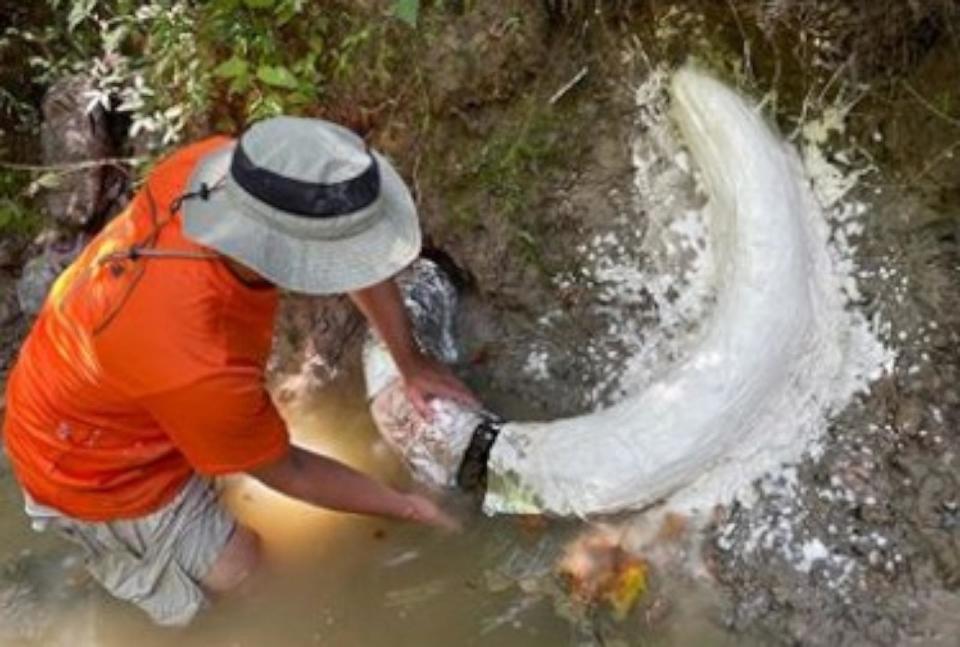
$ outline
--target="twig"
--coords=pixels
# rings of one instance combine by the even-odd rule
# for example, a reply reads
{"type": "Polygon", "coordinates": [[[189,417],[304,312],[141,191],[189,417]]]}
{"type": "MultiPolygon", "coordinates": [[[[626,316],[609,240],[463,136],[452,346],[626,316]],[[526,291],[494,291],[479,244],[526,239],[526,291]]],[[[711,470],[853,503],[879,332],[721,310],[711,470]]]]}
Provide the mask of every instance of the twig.
{"type": "MultiPolygon", "coordinates": [[[[825,105],[826,97],[828,92],[832,87],[841,77],[843,73],[847,68],[852,66],[853,57],[851,56],[844,60],[844,62],[839,65],[828,80],[822,87],[817,101],[819,106],[825,105]]],[[[842,91],[842,86],[837,95],[842,91]]]]}
{"type": "Polygon", "coordinates": [[[932,113],[955,127],[960,127],[960,119],[955,118],[947,114],[933,105],[925,98],[905,80],[902,80],[901,83],[910,94],[919,102],[932,113]]]}
{"type": "Polygon", "coordinates": [[[766,109],[767,104],[771,105],[769,114],[776,115],[778,106],[777,91],[780,81],[782,70],[782,61],[778,49],[771,43],[775,54],[774,63],[774,70],[772,78],[769,84],[770,90],[765,94],[757,108],[760,113],[766,109]]]}
{"type": "Polygon", "coordinates": [[[727,0],[727,3],[735,22],[741,37],[743,44],[743,66],[748,80],[753,81],[754,77],[752,65],[752,55],[751,42],[746,33],[743,24],[732,0],[727,0]]]}
{"type": "Polygon", "coordinates": [[[418,145],[418,149],[411,172],[412,187],[412,192],[415,203],[419,204],[422,200],[422,194],[419,179],[419,174],[422,158],[422,151],[418,145]]]}
{"type": "Polygon", "coordinates": [[[107,158],[96,160],[87,160],[73,163],[57,165],[42,165],[24,164],[4,161],[0,161],[0,168],[22,171],[35,172],[47,172],[60,173],[64,174],[81,171],[102,166],[115,166],[123,170],[123,166],[140,164],[145,158],[140,157],[134,157],[130,158],[107,158]]]}
{"type": "Polygon", "coordinates": [[[554,105],[587,75],[588,71],[588,66],[584,65],[576,75],[556,92],[554,94],[548,101],[549,105],[554,105]]]}
{"type": "Polygon", "coordinates": [[[907,186],[912,186],[932,171],[934,167],[940,163],[944,159],[949,159],[955,150],[960,149],[960,139],[945,148],[937,155],[929,160],[922,169],[907,180],[907,186]]]}

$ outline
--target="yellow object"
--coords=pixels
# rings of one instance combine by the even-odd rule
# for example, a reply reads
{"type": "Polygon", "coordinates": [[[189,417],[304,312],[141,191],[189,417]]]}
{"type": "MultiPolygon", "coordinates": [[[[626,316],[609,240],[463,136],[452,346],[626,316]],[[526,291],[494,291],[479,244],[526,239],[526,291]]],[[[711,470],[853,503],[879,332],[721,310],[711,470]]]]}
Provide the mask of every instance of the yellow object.
{"type": "Polygon", "coordinates": [[[615,617],[619,620],[623,620],[630,612],[638,600],[647,592],[648,578],[648,567],[646,562],[638,560],[628,562],[620,571],[604,596],[611,608],[615,617]]]}

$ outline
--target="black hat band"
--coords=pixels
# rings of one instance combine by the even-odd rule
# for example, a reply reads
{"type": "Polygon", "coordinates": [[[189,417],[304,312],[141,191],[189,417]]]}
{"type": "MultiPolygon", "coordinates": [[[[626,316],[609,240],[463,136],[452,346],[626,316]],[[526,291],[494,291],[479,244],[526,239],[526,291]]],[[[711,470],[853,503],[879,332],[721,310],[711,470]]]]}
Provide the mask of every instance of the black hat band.
{"type": "Polygon", "coordinates": [[[257,166],[247,155],[243,149],[242,142],[238,142],[232,157],[230,173],[237,185],[254,198],[276,209],[298,216],[312,218],[330,218],[351,214],[363,209],[374,203],[380,194],[380,175],[376,158],[369,152],[370,164],[366,170],[355,178],[328,184],[306,182],[286,177],[257,166]]]}

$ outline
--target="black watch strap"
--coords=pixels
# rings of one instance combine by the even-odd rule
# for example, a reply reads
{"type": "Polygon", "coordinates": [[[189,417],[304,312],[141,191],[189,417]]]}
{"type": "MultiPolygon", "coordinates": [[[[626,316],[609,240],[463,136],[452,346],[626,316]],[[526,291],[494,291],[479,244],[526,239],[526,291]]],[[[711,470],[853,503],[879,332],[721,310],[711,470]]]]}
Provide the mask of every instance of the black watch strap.
{"type": "Polygon", "coordinates": [[[460,489],[469,492],[482,493],[486,490],[487,480],[487,463],[493,446],[499,434],[503,424],[502,420],[491,418],[485,418],[475,429],[472,436],[457,473],[457,484],[460,489]]]}

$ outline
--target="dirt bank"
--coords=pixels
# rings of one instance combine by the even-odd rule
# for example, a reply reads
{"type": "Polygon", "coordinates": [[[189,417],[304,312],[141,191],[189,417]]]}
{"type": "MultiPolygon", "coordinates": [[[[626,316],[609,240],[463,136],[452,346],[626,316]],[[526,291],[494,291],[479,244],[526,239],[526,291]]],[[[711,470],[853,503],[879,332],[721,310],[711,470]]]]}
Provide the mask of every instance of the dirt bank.
{"type": "MultiPolygon", "coordinates": [[[[628,310],[609,308],[591,283],[579,280],[587,261],[584,244],[616,231],[625,247],[638,247],[648,232],[622,226],[624,213],[645,222],[632,180],[631,142],[637,131],[634,89],[658,63],[695,59],[760,101],[787,136],[796,136],[804,120],[837,105],[849,105],[843,134],[835,133],[828,149],[849,153],[839,163],[853,171],[868,168],[851,197],[866,206],[863,230],[853,235],[860,291],[857,307],[880,323],[882,339],[899,353],[895,370],[832,421],[822,454],[798,466],[796,484],[758,483],[755,505],[720,510],[705,547],[708,563],[724,591],[728,627],[769,644],[847,645],[954,644],[960,612],[960,352],[960,96],[955,81],[960,75],[960,23],[950,3],[892,3],[882,12],[858,15],[854,3],[750,2],[545,3],[516,2],[451,4],[425,14],[418,39],[389,36],[411,64],[408,74],[375,86],[347,89],[313,112],[350,121],[398,161],[415,191],[429,243],[450,255],[472,283],[460,328],[467,347],[462,371],[493,408],[513,417],[555,417],[580,412],[617,395],[610,381],[627,357],[609,329],[626,316],[642,327],[656,325],[656,313],[640,294],[628,310]]],[[[280,377],[298,373],[332,327],[359,339],[356,317],[347,305],[289,299],[279,334],[275,370],[280,377]]],[[[28,241],[18,241],[0,269],[0,368],[6,369],[30,320],[15,304],[14,286],[28,241]]],[[[313,364],[306,372],[326,379],[329,365],[313,364]]]]}
{"type": "MultiPolygon", "coordinates": [[[[546,67],[527,86],[555,88],[582,63],[590,70],[585,82],[551,109],[565,115],[554,128],[564,143],[563,161],[533,174],[535,192],[523,208],[522,225],[532,238],[530,246],[510,247],[510,212],[482,192],[458,194],[437,183],[424,208],[437,244],[449,250],[476,278],[481,296],[469,306],[464,333],[473,349],[471,373],[480,392],[515,415],[566,415],[605,399],[594,388],[623,355],[591,353],[609,325],[595,294],[555,278],[578,269],[582,243],[615,229],[620,215],[637,207],[629,183],[632,86],[642,80],[651,63],[696,58],[764,102],[785,133],[796,136],[803,123],[833,106],[846,106],[843,133],[834,134],[827,149],[853,151],[835,162],[850,170],[867,169],[850,199],[865,206],[863,229],[852,236],[860,290],[855,306],[879,323],[882,340],[898,354],[894,370],[832,422],[822,455],[798,465],[795,485],[758,484],[755,505],[721,511],[706,553],[716,576],[729,593],[729,626],[774,644],[950,644],[957,632],[949,610],[960,608],[957,455],[960,412],[958,336],[960,332],[958,274],[960,224],[955,199],[960,182],[956,91],[951,81],[959,71],[956,12],[945,4],[920,13],[899,5],[859,19],[837,6],[761,12],[755,3],[733,3],[723,9],[704,2],[699,7],[653,6],[596,18],[573,11],[564,30],[545,43],[546,67]],[[463,204],[487,206],[481,217],[453,226],[463,204]]],[[[469,116],[486,146],[496,134],[516,132],[503,105],[477,104],[469,116]]],[[[445,147],[468,159],[474,134],[465,126],[458,136],[444,136],[445,147]]],[[[656,318],[640,304],[634,316],[656,318]]]]}

